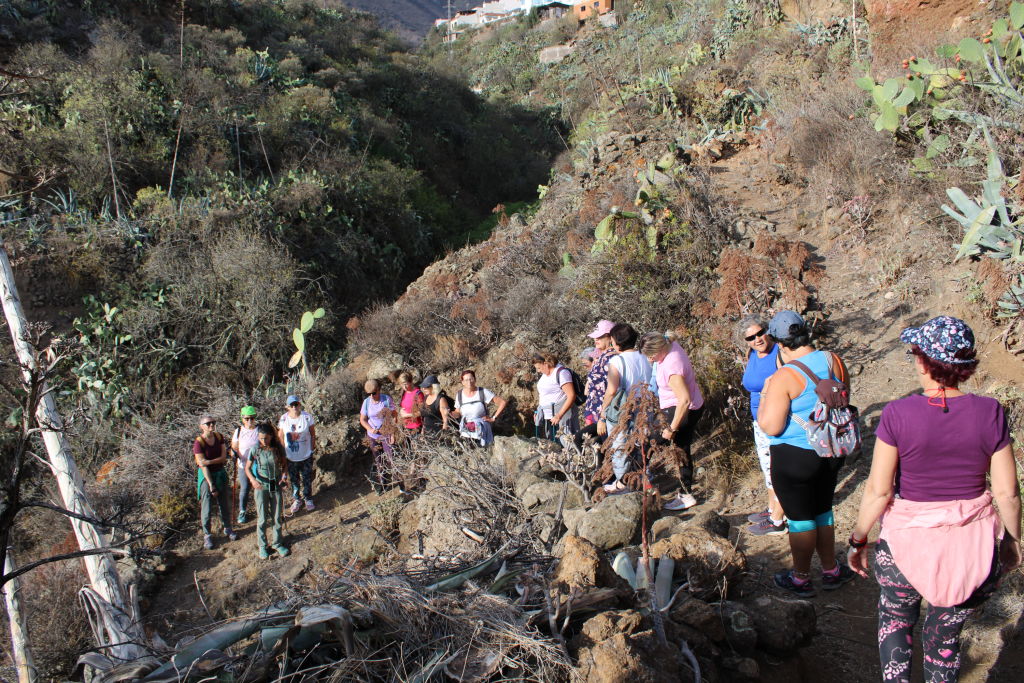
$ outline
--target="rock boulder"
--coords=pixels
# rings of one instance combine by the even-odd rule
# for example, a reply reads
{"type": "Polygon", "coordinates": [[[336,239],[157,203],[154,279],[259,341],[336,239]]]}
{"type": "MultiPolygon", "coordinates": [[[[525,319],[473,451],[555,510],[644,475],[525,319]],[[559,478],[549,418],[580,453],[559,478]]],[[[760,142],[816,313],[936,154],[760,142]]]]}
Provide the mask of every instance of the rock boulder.
{"type": "Polygon", "coordinates": [[[632,542],[639,528],[642,502],[640,492],[607,497],[579,518],[576,530],[576,534],[590,541],[599,549],[606,550],[623,546],[632,542]]]}

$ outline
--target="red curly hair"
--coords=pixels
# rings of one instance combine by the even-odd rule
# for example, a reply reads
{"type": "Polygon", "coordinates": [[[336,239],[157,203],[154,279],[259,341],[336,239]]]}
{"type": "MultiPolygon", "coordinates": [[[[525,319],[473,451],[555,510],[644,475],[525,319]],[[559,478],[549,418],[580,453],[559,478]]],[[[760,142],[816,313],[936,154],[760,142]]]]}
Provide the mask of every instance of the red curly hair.
{"type": "Polygon", "coordinates": [[[913,355],[921,360],[926,371],[932,379],[936,381],[942,386],[948,388],[956,388],[972,376],[978,367],[978,361],[975,357],[977,352],[973,349],[962,349],[955,354],[957,359],[972,361],[968,363],[955,364],[938,361],[928,356],[916,345],[910,345],[910,351],[913,355]]]}

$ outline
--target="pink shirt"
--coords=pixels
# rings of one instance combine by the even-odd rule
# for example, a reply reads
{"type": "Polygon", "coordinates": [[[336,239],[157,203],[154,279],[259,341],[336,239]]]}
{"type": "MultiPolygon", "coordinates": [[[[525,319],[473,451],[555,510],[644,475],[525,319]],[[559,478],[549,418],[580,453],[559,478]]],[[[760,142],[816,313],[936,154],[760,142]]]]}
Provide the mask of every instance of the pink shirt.
{"type": "MultiPolygon", "coordinates": [[[[416,403],[423,403],[423,393],[418,387],[413,390],[404,392],[401,399],[400,404],[402,411],[406,413],[415,414],[416,403]]],[[[422,418],[418,416],[412,419],[404,419],[404,426],[409,429],[419,429],[422,425],[422,418]]]]}
{"type": "Polygon", "coordinates": [[[662,361],[658,362],[657,373],[657,380],[660,409],[675,407],[679,402],[669,384],[669,379],[673,374],[682,376],[690,395],[689,409],[694,410],[703,407],[704,399],[697,383],[690,359],[686,353],[678,343],[672,342],[669,352],[662,361]]]}

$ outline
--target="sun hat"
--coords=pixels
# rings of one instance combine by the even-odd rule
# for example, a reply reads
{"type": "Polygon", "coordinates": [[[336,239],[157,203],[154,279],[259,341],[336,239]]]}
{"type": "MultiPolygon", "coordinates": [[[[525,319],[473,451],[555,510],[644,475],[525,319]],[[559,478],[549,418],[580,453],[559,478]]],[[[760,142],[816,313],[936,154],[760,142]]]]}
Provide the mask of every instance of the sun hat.
{"type": "Polygon", "coordinates": [[[255,407],[250,405],[248,405],[241,408],[240,413],[240,417],[254,417],[257,415],[257,411],[255,407]]]}
{"type": "Polygon", "coordinates": [[[434,375],[430,374],[425,377],[420,384],[420,388],[429,388],[436,384],[439,384],[438,378],[434,375]]]}
{"type": "Polygon", "coordinates": [[[296,395],[289,395],[286,400],[286,405],[291,405],[297,403],[301,403],[300,398],[296,395]]]}
{"type": "Polygon", "coordinates": [[[777,340],[782,340],[787,339],[791,336],[790,329],[793,325],[805,326],[806,324],[803,318],[797,312],[790,310],[783,310],[776,313],[768,324],[768,334],[777,340]]]}
{"type": "Polygon", "coordinates": [[[608,320],[600,320],[593,331],[587,336],[591,338],[596,339],[610,334],[613,327],[614,327],[614,323],[608,320]]]}
{"type": "Polygon", "coordinates": [[[956,358],[956,354],[960,351],[974,348],[975,342],[973,331],[962,319],[944,315],[933,318],[916,328],[912,327],[904,328],[899,337],[901,342],[918,346],[924,354],[936,361],[953,364],[964,364],[977,362],[973,359],[956,358]]]}

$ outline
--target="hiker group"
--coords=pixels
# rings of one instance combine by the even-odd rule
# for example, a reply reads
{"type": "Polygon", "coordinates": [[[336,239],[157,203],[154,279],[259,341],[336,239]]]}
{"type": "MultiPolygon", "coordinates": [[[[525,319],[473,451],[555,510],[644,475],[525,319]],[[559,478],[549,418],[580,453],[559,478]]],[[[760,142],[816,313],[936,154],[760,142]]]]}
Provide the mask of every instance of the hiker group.
{"type": "MultiPolygon", "coordinates": [[[[742,385],[749,394],[754,450],[765,481],[765,509],[750,514],[744,531],[755,536],[788,535],[791,567],[773,574],[774,585],[804,599],[816,594],[811,560],[818,556],[820,588],[831,591],[868,572],[868,537],[876,522],[881,522],[872,565],[880,588],[878,638],[883,681],[910,681],[913,631],[924,599],[928,604],[923,631],[925,681],[956,681],[960,666],[960,634],[966,617],[993,592],[1000,577],[1020,565],[1021,506],[1012,444],[1005,412],[997,400],[960,391],[978,367],[973,332],[962,320],[943,315],[900,333],[921,391],[886,404],[878,424],[871,468],[844,564],[836,555],[833,501],[844,461],[861,447],[860,418],[850,399],[850,373],[839,354],[813,346],[810,327],[798,313],[784,309],[765,322],[755,315],[740,320],[735,335],[745,360],[742,385]]],[[[576,373],[552,353],[536,353],[531,359],[536,375],[535,435],[577,449],[599,447],[606,462],[596,473],[605,496],[637,489],[656,495],[651,451],[676,452],[679,489],[663,505],[670,512],[694,507],[692,442],[705,405],[695,366],[677,339],[660,332],[638,333],[630,324],[601,320],[589,335],[593,343],[578,356],[584,373],[576,373]]],[[[480,447],[494,440],[494,426],[509,406],[506,399],[479,385],[474,370],[466,369],[453,399],[431,373],[417,385],[408,371],[396,378],[402,394],[396,403],[375,379],[366,382],[359,418],[374,456],[373,477],[376,487],[401,486],[392,458],[401,439],[430,439],[446,433],[480,447]]],[[[297,397],[291,395],[276,427],[255,424],[255,409],[246,407],[229,445],[246,478],[240,490],[238,524],[245,521],[245,497],[255,489],[259,553],[289,553],[281,543],[282,487],[291,482],[292,512],[314,508],[309,492],[316,428],[297,397]]],[[[195,447],[206,546],[212,547],[209,520],[213,500],[218,500],[226,535],[232,539],[229,487],[224,467],[230,448],[211,418],[203,418],[195,447]]]]}
{"type": "Polygon", "coordinates": [[[217,503],[224,534],[231,542],[238,539],[232,525],[247,523],[247,506],[251,492],[256,512],[256,538],[259,558],[267,559],[272,551],[283,558],[291,551],[283,544],[282,531],[285,513],[283,488],[290,483],[292,502],[287,513],[294,514],[303,508],[308,511],[316,509],[312,500],[313,456],[317,445],[315,419],[303,409],[299,396],[289,395],[286,401],[286,410],[274,424],[257,422],[257,409],[251,405],[240,409],[240,424],[229,439],[216,430],[216,419],[206,414],[199,421],[201,433],[193,442],[193,453],[198,470],[197,493],[201,502],[201,521],[205,549],[214,549],[211,519],[213,504],[217,503]],[[229,469],[235,482],[229,483],[228,459],[234,460],[234,467],[229,469]],[[237,513],[234,509],[237,491],[237,513]]]}

